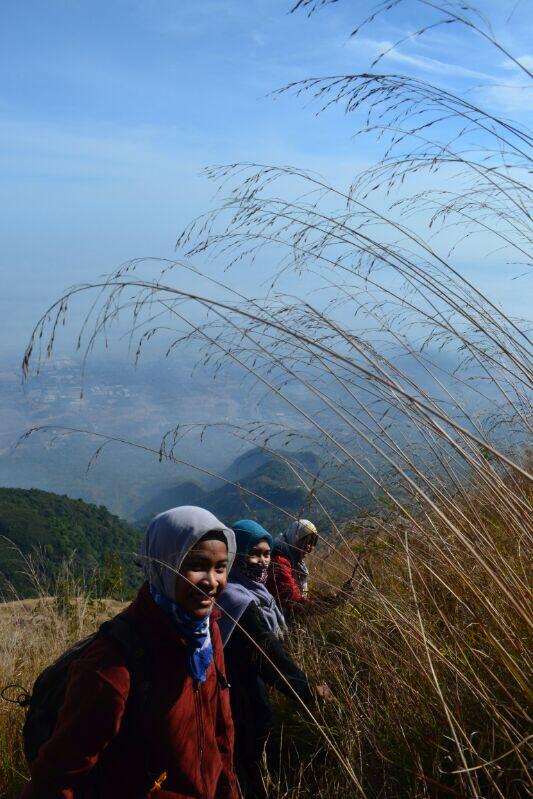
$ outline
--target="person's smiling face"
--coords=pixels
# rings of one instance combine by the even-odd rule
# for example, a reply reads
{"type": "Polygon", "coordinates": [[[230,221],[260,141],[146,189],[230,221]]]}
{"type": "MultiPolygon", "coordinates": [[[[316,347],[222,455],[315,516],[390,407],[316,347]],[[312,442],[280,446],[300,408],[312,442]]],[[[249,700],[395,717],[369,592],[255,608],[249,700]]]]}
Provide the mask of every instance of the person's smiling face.
{"type": "Polygon", "coordinates": [[[248,553],[247,558],[248,563],[253,564],[263,564],[268,566],[270,562],[271,554],[270,546],[267,540],[260,541],[251,548],[248,553]]]}
{"type": "Polygon", "coordinates": [[[216,539],[200,540],[197,545],[188,552],[182,564],[176,580],[175,595],[175,602],[193,617],[202,618],[210,614],[218,597],[227,584],[228,570],[228,554],[226,542],[216,539]]]}
{"type": "Polygon", "coordinates": [[[318,540],[317,535],[313,533],[309,533],[297,541],[296,548],[305,555],[309,554],[313,551],[317,544],[318,540]]]}

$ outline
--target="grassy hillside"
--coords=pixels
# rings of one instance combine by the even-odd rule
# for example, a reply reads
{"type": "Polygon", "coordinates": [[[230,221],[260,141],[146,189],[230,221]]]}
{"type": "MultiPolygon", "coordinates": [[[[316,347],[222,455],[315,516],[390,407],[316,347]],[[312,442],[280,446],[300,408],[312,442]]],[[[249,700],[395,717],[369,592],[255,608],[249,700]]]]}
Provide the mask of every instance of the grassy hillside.
{"type": "MultiPolygon", "coordinates": [[[[414,512],[359,518],[345,525],[333,549],[323,544],[310,563],[312,611],[292,626],[285,643],[316,682],[328,684],[335,698],[333,702],[318,702],[305,709],[273,692],[277,721],[272,743],[280,763],[264,778],[272,781],[272,798],[295,799],[350,797],[365,799],[442,799],[452,798],[521,799],[529,794],[530,674],[531,630],[527,614],[532,574],[529,543],[517,537],[502,508],[491,503],[483,491],[473,488],[460,499],[464,522],[460,535],[451,535],[436,512],[431,515],[414,512]],[[340,589],[357,565],[352,589],[340,589]],[[476,528],[468,527],[468,519],[476,520],[476,528]]],[[[29,689],[37,673],[72,641],[94,629],[102,615],[116,612],[118,606],[92,600],[75,592],[60,603],[47,599],[4,605],[0,618],[0,686],[16,683],[29,689]]],[[[19,736],[24,714],[15,704],[0,704],[0,797],[14,799],[27,777],[19,736]]],[[[527,506],[531,499],[529,487],[515,483],[512,488],[527,506]]]]}
{"type": "Polygon", "coordinates": [[[29,558],[39,572],[42,564],[46,564],[46,579],[53,582],[61,565],[70,559],[74,573],[83,572],[86,576],[97,570],[109,590],[112,581],[116,589],[129,593],[138,582],[137,570],[133,561],[133,554],[137,551],[141,533],[135,528],[110,513],[105,507],[88,504],[82,501],[35,489],[0,488],[0,586],[4,594],[14,590],[19,597],[31,596],[36,592],[35,581],[28,576],[28,563],[24,560],[29,558]]]}
{"type": "MultiPolygon", "coordinates": [[[[111,600],[97,600],[79,592],[73,582],[60,603],[56,597],[40,597],[19,601],[0,603],[0,688],[16,683],[30,690],[37,675],[75,640],[91,633],[105,619],[119,612],[123,608],[123,603],[111,600]]],[[[23,756],[21,729],[24,713],[16,704],[0,699],[0,799],[16,799],[27,778],[27,768],[23,756]]],[[[15,692],[7,690],[4,695],[9,699],[14,698],[15,692]]]]}

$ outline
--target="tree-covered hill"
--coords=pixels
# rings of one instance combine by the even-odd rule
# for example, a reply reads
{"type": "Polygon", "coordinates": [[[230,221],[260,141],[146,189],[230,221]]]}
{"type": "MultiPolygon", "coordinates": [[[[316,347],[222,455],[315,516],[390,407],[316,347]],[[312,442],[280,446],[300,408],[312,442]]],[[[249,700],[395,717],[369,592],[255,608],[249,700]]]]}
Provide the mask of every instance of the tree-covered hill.
{"type": "Polygon", "coordinates": [[[121,583],[123,592],[129,593],[139,581],[138,570],[134,563],[134,554],[139,549],[140,531],[112,514],[103,506],[92,505],[60,495],[35,489],[0,488],[0,587],[3,593],[11,587],[21,596],[30,596],[34,591],[25,569],[23,557],[30,556],[38,564],[45,567],[46,577],[53,580],[62,564],[71,557],[74,570],[89,576],[97,568],[102,578],[121,583]]]}
{"type": "MultiPolygon", "coordinates": [[[[285,513],[310,515],[319,522],[325,519],[317,497],[331,509],[336,518],[341,519],[353,515],[353,506],[325,487],[315,486],[315,493],[312,498],[297,472],[301,473],[308,486],[313,483],[312,475],[319,473],[319,459],[313,452],[303,451],[291,454],[292,468],[283,460],[282,453],[268,453],[256,447],[239,456],[222,475],[230,483],[213,479],[202,485],[191,481],[179,483],[156,494],[137,511],[136,518],[139,524],[144,524],[155,514],[180,504],[196,504],[206,507],[226,523],[230,524],[240,518],[250,516],[269,527],[275,536],[289,524],[285,513]]],[[[368,487],[352,479],[345,486],[340,475],[327,473],[321,476],[352,499],[367,504],[371,501],[368,487]]]]}

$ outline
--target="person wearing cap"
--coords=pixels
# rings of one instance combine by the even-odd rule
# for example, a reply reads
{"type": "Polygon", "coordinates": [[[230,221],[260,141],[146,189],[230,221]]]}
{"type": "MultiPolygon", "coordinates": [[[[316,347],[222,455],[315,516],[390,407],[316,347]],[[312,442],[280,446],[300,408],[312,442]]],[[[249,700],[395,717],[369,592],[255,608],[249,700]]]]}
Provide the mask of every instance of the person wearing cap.
{"type": "Polygon", "coordinates": [[[149,678],[146,701],[140,709],[127,703],[131,682],[127,659],[115,640],[98,635],[70,666],[64,700],[52,736],[41,746],[31,768],[31,778],[20,799],[153,799],[238,799],[239,794],[233,765],[233,729],[228,685],[224,675],[224,659],[215,605],[227,582],[228,571],[235,556],[235,534],[208,511],[194,506],[181,506],[157,515],[148,526],[140,552],[145,581],[134,601],[120,614],[135,630],[145,652],[149,678]]]}
{"type": "Polygon", "coordinates": [[[272,727],[272,712],[269,697],[269,687],[273,687],[295,701],[299,699],[308,705],[316,694],[329,699],[329,690],[324,686],[312,687],[305,673],[296,665],[283,646],[282,637],[285,626],[285,620],[275,600],[265,586],[273,541],[269,532],[253,520],[242,520],[233,525],[237,549],[237,555],[226,589],[218,601],[222,614],[218,621],[222,636],[235,730],[235,765],[240,787],[246,798],[265,796],[260,773],[260,763],[267,738],[272,727]]]}
{"type": "Polygon", "coordinates": [[[267,580],[267,587],[285,613],[290,615],[303,609],[309,602],[307,597],[308,591],[308,578],[309,572],[304,558],[313,551],[318,541],[318,533],[314,524],[305,518],[291,524],[288,530],[275,540],[267,580]]]}

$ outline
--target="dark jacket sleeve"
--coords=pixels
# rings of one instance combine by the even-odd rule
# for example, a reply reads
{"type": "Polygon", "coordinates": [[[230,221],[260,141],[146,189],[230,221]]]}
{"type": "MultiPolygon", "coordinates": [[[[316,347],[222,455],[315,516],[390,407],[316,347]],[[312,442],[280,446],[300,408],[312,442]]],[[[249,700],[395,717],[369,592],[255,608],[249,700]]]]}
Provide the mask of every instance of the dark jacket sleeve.
{"type": "Polygon", "coordinates": [[[241,635],[245,646],[249,649],[249,656],[265,683],[276,688],[288,697],[294,699],[294,692],[307,704],[312,698],[309,680],[304,672],[299,668],[286,651],[281,640],[271,632],[255,602],[251,602],[242,615],[239,623],[252,640],[245,635],[241,635]]]}
{"type": "MultiPolygon", "coordinates": [[[[217,788],[217,799],[238,799],[239,795],[233,763],[234,743],[234,731],[228,687],[222,689],[219,684],[217,699],[216,724],[216,739],[222,762],[223,768],[217,788]]],[[[225,673],[225,668],[221,637],[216,623],[211,627],[212,642],[216,667],[221,674],[225,673]]]]}
{"type": "Polygon", "coordinates": [[[115,661],[108,642],[98,641],[92,647],[92,656],[74,663],[71,668],[64,702],[59,714],[57,726],[51,738],[41,748],[37,758],[31,768],[31,780],[22,793],[20,799],[71,799],[75,789],[95,765],[99,756],[118,732],[129,690],[129,671],[115,661]]]}

